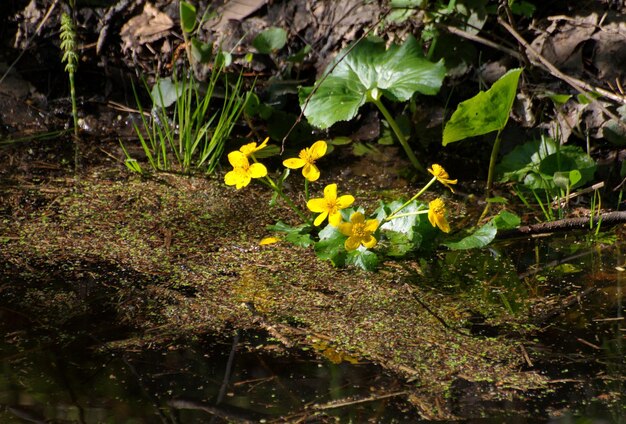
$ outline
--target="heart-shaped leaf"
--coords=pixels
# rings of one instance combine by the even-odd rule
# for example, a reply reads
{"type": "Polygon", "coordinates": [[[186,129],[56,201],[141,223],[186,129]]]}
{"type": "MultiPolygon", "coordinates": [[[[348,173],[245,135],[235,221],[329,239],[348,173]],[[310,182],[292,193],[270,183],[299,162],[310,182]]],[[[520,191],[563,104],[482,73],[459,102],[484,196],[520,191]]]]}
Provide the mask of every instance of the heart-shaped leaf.
{"type": "Polygon", "coordinates": [[[276,27],[270,27],[256,36],[252,42],[253,45],[259,53],[265,54],[269,54],[284,47],[287,42],[287,33],[284,29],[276,27]]]}
{"type": "Polygon", "coordinates": [[[367,39],[361,41],[350,50],[343,50],[326,70],[327,77],[320,80],[316,90],[307,103],[307,99],[314,87],[302,87],[299,92],[300,103],[305,115],[311,124],[319,128],[327,128],[336,122],[354,118],[362,105],[368,101],[368,95],[375,91],[393,101],[406,101],[416,92],[431,95],[438,93],[446,73],[443,61],[432,63],[423,57],[418,43],[414,37],[409,36],[402,46],[393,44],[387,51],[383,43],[367,39]]]}
{"type": "Polygon", "coordinates": [[[509,71],[493,84],[491,88],[485,92],[481,91],[475,96],[459,104],[444,129],[443,138],[443,145],[470,137],[486,134],[490,132],[503,129],[507,124],[512,106],[515,98],[519,79],[522,69],[518,68],[509,71]]]}
{"type": "Polygon", "coordinates": [[[489,244],[495,237],[497,233],[497,229],[494,221],[490,221],[472,234],[456,242],[447,242],[442,244],[453,250],[463,250],[483,247],[489,244]]]}

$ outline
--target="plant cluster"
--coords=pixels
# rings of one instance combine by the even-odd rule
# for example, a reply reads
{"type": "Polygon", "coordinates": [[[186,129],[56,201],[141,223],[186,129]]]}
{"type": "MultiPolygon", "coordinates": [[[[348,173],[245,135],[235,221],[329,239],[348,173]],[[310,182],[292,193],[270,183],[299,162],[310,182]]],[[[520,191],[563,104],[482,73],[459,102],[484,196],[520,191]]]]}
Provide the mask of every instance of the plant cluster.
{"type": "Polygon", "coordinates": [[[414,250],[432,248],[437,228],[446,233],[450,232],[450,226],[447,220],[445,202],[441,197],[426,203],[418,199],[431,185],[438,181],[450,189],[457,181],[450,178],[444,168],[435,163],[428,171],[433,177],[426,185],[407,201],[381,202],[376,210],[369,214],[361,207],[354,207],[355,197],[350,194],[340,193],[337,182],[324,186],[322,197],[309,197],[310,184],[320,179],[320,171],[316,162],[326,155],[328,147],[326,141],[320,140],[301,150],[298,156],[283,160],[284,170],[279,178],[271,178],[265,165],[257,160],[256,154],[267,147],[269,138],[260,143],[252,142],[227,155],[232,168],[224,177],[225,184],[240,189],[247,186],[254,179],[265,185],[290,206],[303,222],[299,225],[290,226],[280,221],[269,228],[283,234],[279,237],[270,237],[262,240],[260,244],[270,244],[282,239],[300,246],[313,246],[318,257],[329,260],[336,266],[351,264],[370,271],[376,268],[381,255],[394,257],[403,256],[414,250]],[[304,181],[304,196],[307,210],[303,211],[284,190],[284,183],[292,170],[301,170],[304,181]]]}
{"type": "MultiPolygon", "coordinates": [[[[211,63],[211,47],[198,41],[192,34],[198,29],[196,7],[181,0],[180,5],[181,26],[185,41],[188,66],[184,66],[183,75],[179,77],[175,71],[171,77],[159,78],[150,91],[144,80],[144,86],[149,93],[153,107],[149,112],[143,110],[137,91],[133,88],[141,119],[141,129],[137,124],[133,123],[144,153],[152,169],[158,171],[169,171],[174,169],[174,165],[185,174],[198,169],[205,169],[207,173],[212,173],[222,157],[224,146],[240,116],[251,92],[243,93],[243,77],[240,73],[233,84],[224,72],[229,55],[219,50],[214,54],[209,79],[205,84],[197,81],[192,71],[194,63],[211,63]],[[222,91],[224,99],[216,107],[217,91],[222,91]],[[170,113],[168,108],[174,104],[174,123],[170,122],[170,113]]],[[[131,156],[126,148],[122,145],[126,158],[125,164],[132,171],[140,173],[145,172],[137,160],[131,156]]]]}

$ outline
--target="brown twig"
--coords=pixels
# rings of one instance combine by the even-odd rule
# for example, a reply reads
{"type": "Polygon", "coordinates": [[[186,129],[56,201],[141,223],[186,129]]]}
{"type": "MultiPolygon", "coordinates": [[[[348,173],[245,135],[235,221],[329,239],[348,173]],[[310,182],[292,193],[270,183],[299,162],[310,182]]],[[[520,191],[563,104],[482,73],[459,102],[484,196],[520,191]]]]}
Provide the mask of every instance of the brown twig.
{"type": "Polygon", "coordinates": [[[474,42],[476,42],[492,48],[507,54],[523,62],[523,56],[518,52],[510,48],[501,45],[497,43],[475,34],[466,31],[456,27],[448,25],[437,25],[442,29],[450,33],[474,42]]]}
{"type": "Polygon", "coordinates": [[[310,409],[317,410],[323,410],[339,408],[370,402],[377,401],[393,397],[402,396],[411,393],[407,391],[400,391],[398,392],[388,393],[380,395],[374,395],[364,398],[356,399],[352,400],[348,399],[330,402],[325,404],[317,405],[313,405],[310,409]]]}
{"type": "Polygon", "coordinates": [[[536,65],[540,65],[546,69],[549,73],[565,82],[581,93],[590,92],[595,92],[609,99],[622,104],[626,104],[626,97],[617,94],[599,87],[594,86],[586,82],[568,75],[562,72],[537,51],[510,25],[500,18],[498,18],[498,23],[506,29],[533,57],[530,58],[531,62],[536,65]],[[534,56],[536,60],[532,60],[534,56]]]}
{"type": "Polygon", "coordinates": [[[447,329],[461,335],[468,337],[473,337],[473,335],[468,333],[463,332],[455,328],[450,326],[446,321],[433,311],[418,297],[408,284],[404,284],[405,288],[409,294],[413,297],[413,299],[417,302],[430,314],[438,321],[447,329]]]}
{"type": "Polygon", "coordinates": [[[603,226],[614,226],[619,224],[626,223],[626,211],[616,211],[595,215],[591,217],[570,218],[530,225],[522,226],[512,229],[499,231],[497,235],[497,239],[504,239],[522,236],[534,236],[558,232],[595,227],[599,224],[603,226]]]}

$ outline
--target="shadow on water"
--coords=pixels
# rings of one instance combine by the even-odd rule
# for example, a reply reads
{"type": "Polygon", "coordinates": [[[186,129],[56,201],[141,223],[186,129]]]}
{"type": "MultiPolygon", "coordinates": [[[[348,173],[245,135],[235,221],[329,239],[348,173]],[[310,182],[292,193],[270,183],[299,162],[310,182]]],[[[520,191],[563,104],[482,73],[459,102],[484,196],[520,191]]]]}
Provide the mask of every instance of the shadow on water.
{"type": "MultiPolygon", "coordinates": [[[[0,319],[4,336],[0,345],[1,374],[0,381],[0,422],[78,422],[85,423],[118,422],[192,423],[219,422],[420,422],[402,396],[405,385],[371,364],[334,363],[302,350],[288,351],[262,334],[234,331],[230,334],[177,340],[136,348],[111,348],[109,342],[134,336],[130,329],[106,324],[113,313],[101,299],[112,294],[92,287],[79,288],[77,297],[89,300],[89,307],[62,320],[22,314],[5,295],[0,302],[0,319]]],[[[491,407],[481,398],[474,397],[461,378],[452,385],[449,401],[455,414],[472,423],[626,423],[625,381],[626,377],[624,299],[626,276],[626,245],[610,235],[590,242],[570,235],[564,238],[509,242],[478,252],[445,252],[441,260],[428,265],[427,278],[432,289],[452,295],[461,302],[471,296],[476,307],[472,312],[472,333],[483,336],[515,332],[515,325],[533,326],[532,338],[524,340],[520,351],[528,370],[540,372],[549,379],[549,390],[529,391],[524,399],[491,407]],[[511,318],[511,328],[503,329],[490,324],[490,314],[504,310],[511,318]],[[513,323],[521,311],[530,311],[530,320],[513,323]]],[[[69,304],[76,300],[59,298],[69,304]]]]}
{"type": "MultiPolygon", "coordinates": [[[[613,233],[592,238],[574,235],[496,244],[484,251],[445,252],[440,260],[429,268],[430,285],[434,289],[472,301],[476,309],[470,311],[473,334],[487,336],[515,332],[516,326],[533,327],[532,338],[523,342],[520,349],[528,371],[539,371],[549,379],[549,389],[527,394],[524,405],[511,404],[511,410],[523,411],[522,416],[510,416],[502,422],[529,423],[537,422],[564,423],[626,423],[626,321],[625,317],[626,283],[626,243],[613,233]],[[490,318],[503,312],[511,318],[510,324],[492,325],[490,318]],[[516,321],[517,316],[529,311],[529,316],[523,321],[516,321]]],[[[464,396],[461,389],[455,392],[456,412],[461,416],[475,416],[484,406],[475,405],[471,396],[464,396]]]]}

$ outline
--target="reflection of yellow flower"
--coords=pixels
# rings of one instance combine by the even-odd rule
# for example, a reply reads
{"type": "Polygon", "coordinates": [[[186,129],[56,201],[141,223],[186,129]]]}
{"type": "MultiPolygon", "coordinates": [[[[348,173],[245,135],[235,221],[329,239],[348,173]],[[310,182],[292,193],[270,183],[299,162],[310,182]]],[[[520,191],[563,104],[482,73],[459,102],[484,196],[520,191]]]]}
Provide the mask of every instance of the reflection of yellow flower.
{"type": "Polygon", "coordinates": [[[226,185],[232,186],[235,185],[236,189],[240,189],[248,185],[252,178],[261,178],[267,176],[267,169],[263,164],[257,163],[250,164],[245,154],[240,151],[234,151],[228,154],[228,159],[233,168],[234,169],[226,174],[224,180],[226,185]]]}
{"type": "Polygon", "coordinates": [[[302,173],[307,180],[311,182],[315,181],[320,177],[320,172],[315,164],[316,160],[325,155],[327,150],[327,145],[325,141],[321,140],[314,143],[310,148],[306,148],[300,151],[298,158],[294,158],[286,159],[283,163],[284,166],[291,169],[303,168],[302,173]]]}
{"type": "Polygon", "coordinates": [[[428,218],[433,227],[439,227],[442,231],[446,233],[450,232],[450,227],[445,217],[446,208],[444,203],[441,197],[429,202],[428,218]]]}
{"type": "Polygon", "coordinates": [[[449,184],[456,184],[458,180],[451,180],[448,174],[443,167],[437,164],[433,164],[428,170],[437,180],[448,188],[453,192],[455,192],[449,184]]]}
{"type": "Polygon", "coordinates": [[[377,229],[379,224],[376,219],[365,220],[364,216],[361,212],[356,212],[351,215],[349,224],[348,222],[340,223],[339,228],[340,232],[348,237],[344,244],[347,251],[352,251],[357,249],[361,245],[369,249],[373,247],[377,244],[377,240],[372,235],[377,229]]]}
{"type": "Polygon", "coordinates": [[[243,153],[246,157],[250,157],[252,155],[256,152],[261,150],[266,147],[269,139],[269,137],[266,137],[266,138],[258,147],[256,142],[249,143],[240,147],[239,151],[243,153]]]}
{"type": "Polygon", "coordinates": [[[328,220],[331,225],[336,226],[341,222],[341,215],[340,210],[348,207],[353,204],[355,198],[351,195],[343,195],[337,198],[337,184],[328,184],[324,189],[324,198],[312,198],[307,202],[307,206],[312,212],[319,213],[314,222],[314,225],[319,226],[328,216],[328,220]]]}

